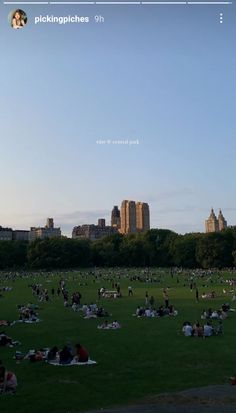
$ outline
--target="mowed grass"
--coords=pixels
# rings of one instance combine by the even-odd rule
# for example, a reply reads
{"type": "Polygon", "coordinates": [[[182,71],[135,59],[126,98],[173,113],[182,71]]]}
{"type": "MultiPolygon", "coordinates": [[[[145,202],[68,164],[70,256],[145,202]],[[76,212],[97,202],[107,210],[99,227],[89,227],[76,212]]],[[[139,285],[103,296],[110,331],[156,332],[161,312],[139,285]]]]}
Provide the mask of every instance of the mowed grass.
{"type": "MultiPolygon", "coordinates": [[[[199,319],[203,308],[218,308],[226,301],[230,301],[230,296],[225,297],[222,292],[222,288],[230,289],[215,282],[207,288],[202,286],[202,281],[197,281],[199,292],[215,290],[218,298],[196,302],[195,295],[186,284],[185,277],[179,277],[179,284],[171,278],[168,271],[161,271],[161,283],[130,282],[126,277],[114,280],[120,283],[123,297],[115,300],[101,299],[100,303],[112,316],[110,320],[117,319],[122,325],[122,329],[114,331],[98,330],[97,326],[102,319],[83,320],[81,312],[75,313],[70,309],[64,308],[62,297],[55,296],[53,300],[47,303],[38,303],[28,285],[37,281],[50,290],[58,286],[59,276],[25,278],[13,282],[7,281],[0,285],[14,286],[12,291],[4,293],[4,297],[0,299],[0,319],[18,319],[17,304],[35,303],[40,305],[39,315],[43,322],[33,325],[18,324],[12,327],[0,328],[14,339],[21,341],[22,345],[16,348],[0,348],[0,358],[7,368],[15,372],[19,383],[16,396],[6,395],[0,397],[0,408],[1,412],[32,413],[72,413],[138,402],[146,396],[212,384],[228,383],[228,377],[236,373],[236,313],[230,313],[230,318],[224,321],[224,336],[207,339],[185,338],[181,333],[182,323],[187,320],[194,322],[199,319]],[[96,366],[66,367],[50,366],[43,362],[30,363],[27,359],[18,364],[12,359],[16,350],[26,351],[55,345],[62,347],[68,340],[73,344],[80,342],[88,349],[91,359],[98,361],[96,366]],[[132,316],[138,305],[144,305],[146,291],[155,298],[155,304],[159,307],[163,302],[162,291],[165,286],[170,286],[169,295],[170,301],[179,312],[176,318],[148,319],[136,318],[132,316]],[[128,297],[128,285],[133,285],[134,297],[128,297]]],[[[67,287],[70,293],[80,290],[83,304],[97,301],[97,290],[103,286],[111,290],[110,282],[103,280],[94,282],[91,276],[86,280],[75,273],[65,275],[67,287]],[[86,282],[88,286],[79,286],[80,282],[86,282]]],[[[140,270],[133,270],[133,274],[141,274],[140,270]]],[[[109,270],[100,270],[106,275],[109,270]]]]}

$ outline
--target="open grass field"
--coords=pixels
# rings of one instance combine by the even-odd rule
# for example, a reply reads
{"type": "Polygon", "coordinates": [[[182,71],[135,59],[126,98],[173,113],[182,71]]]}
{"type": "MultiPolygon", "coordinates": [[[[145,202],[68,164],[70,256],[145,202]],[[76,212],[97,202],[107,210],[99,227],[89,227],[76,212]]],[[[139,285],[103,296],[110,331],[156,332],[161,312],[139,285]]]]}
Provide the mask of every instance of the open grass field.
{"type": "MultiPolygon", "coordinates": [[[[18,318],[17,304],[37,303],[40,307],[39,315],[43,322],[34,325],[18,324],[11,327],[1,327],[12,339],[21,341],[22,345],[15,348],[0,348],[0,358],[8,369],[14,371],[18,379],[17,395],[0,395],[0,408],[1,412],[32,413],[73,413],[132,403],[150,395],[212,384],[228,383],[228,376],[236,374],[236,313],[230,313],[229,318],[224,321],[224,335],[219,337],[215,336],[207,339],[184,337],[181,332],[183,322],[187,320],[191,322],[199,321],[202,310],[210,307],[217,309],[226,301],[236,308],[236,302],[231,302],[231,295],[222,293],[223,288],[230,289],[228,285],[220,282],[216,274],[212,276],[212,283],[203,279],[196,280],[200,298],[199,304],[195,299],[195,292],[190,290],[186,275],[179,275],[179,284],[175,277],[171,278],[169,270],[152,269],[155,277],[160,278],[160,282],[150,282],[130,281],[126,275],[140,275],[142,271],[137,269],[128,270],[113,270],[114,274],[119,272],[121,279],[114,277],[115,282],[120,282],[122,298],[116,299],[101,299],[100,303],[112,316],[109,320],[117,319],[122,325],[121,330],[97,330],[97,324],[102,323],[100,319],[83,319],[81,312],[73,312],[71,308],[64,308],[62,296],[54,298],[48,302],[38,303],[28,285],[36,282],[41,284],[50,291],[52,287],[57,288],[60,276],[56,274],[49,276],[33,276],[13,281],[9,280],[1,282],[0,286],[8,285],[13,287],[12,291],[3,293],[0,303],[0,319],[14,320],[18,318]],[[96,366],[83,366],[60,367],[48,365],[44,362],[30,363],[27,359],[18,364],[12,359],[16,349],[26,353],[29,349],[57,346],[61,347],[69,340],[73,345],[80,341],[89,352],[91,359],[98,361],[96,366]],[[162,289],[168,286],[170,303],[178,310],[178,316],[152,319],[138,318],[132,316],[138,305],[145,305],[145,292],[155,297],[155,307],[163,304],[162,289]],[[216,290],[217,298],[209,300],[201,300],[201,293],[216,290]],[[134,297],[128,297],[128,285],[133,287],[134,297]]],[[[98,301],[97,289],[103,287],[111,290],[111,282],[103,278],[94,280],[92,276],[82,278],[80,270],[80,275],[76,272],[63,274],[70,294],[78,290],[82,295],[82,304],[98,301]],[[79,286],[86,281],[87,285],[79,286]]],[[[221,273],[223,279],[236,277],[236,274],[221,273]]],[[[101,269],[103,275],[108,274],[109,270],[101,269]]]]}

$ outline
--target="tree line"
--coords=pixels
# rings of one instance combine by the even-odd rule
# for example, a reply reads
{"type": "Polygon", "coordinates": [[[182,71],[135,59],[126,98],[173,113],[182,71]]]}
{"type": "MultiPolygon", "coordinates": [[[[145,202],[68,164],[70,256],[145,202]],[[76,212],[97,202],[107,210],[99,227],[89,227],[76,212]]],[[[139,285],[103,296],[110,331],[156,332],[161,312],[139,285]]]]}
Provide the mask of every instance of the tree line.
{"type": "Polygon", "coordinates": [[[160,229],[152,229],[147,232],[127,235],[115,234],[96,241],[70,239],[65,237],[39,240],[30,243],[18,241],[0,241],[0,269],[20,268],[31,269],[64,269],[97,266],[102,267],[127,266],[144,267],[150,266],[167,267],[173,266],[187,268],[219,268],[232,267],[236,265],[236,229],[229,229],[216,233],[192,233],[181,235],[170,230],[160,229]]]}

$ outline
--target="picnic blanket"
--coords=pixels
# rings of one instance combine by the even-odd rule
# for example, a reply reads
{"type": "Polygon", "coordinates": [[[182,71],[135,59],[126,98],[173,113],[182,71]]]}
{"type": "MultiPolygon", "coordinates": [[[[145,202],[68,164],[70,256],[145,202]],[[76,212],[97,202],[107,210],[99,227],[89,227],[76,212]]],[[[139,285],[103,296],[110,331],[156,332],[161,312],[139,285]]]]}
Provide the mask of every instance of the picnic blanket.
{"type": "Polygon", "coordinates": [[[43,320],[39,319],[34,319],[36,320],[15,320],[10,324],[13,325],[17,323],[31,324],[35,324],[40,322],[43,320]]]}
{"type": "Polygon", "coordinates": [[[65,364],[60,364],[58,360],[54,360],[52,361],[47,361],[47,363],[55,366],[73,366],[88,365],[92,365],[97,364],[97,362],[92,360],[88,360],[87,362],[83,362],[83,363],[75,361],[76,360],[72,360],[71,363],[65,364]]]}

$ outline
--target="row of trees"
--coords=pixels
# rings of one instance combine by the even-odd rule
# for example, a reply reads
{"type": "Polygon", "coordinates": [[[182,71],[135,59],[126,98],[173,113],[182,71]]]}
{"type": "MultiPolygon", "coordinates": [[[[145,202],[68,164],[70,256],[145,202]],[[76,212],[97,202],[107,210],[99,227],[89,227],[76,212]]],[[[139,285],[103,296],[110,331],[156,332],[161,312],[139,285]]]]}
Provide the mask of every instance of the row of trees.
{"type": "Polygon", "coordinates": [[[236,265],[236,229],[227,229],[221,232],[208,234],[196,233],[181,235],[169,230],[153,229],[143,233],[126,235],[116,234],[94,242],[87,240],[78,240],[65,238],[57,239],[37,240],[29,244],[24,242],[10,242],[0,241],[0,269],[15,268],[50,269],[73,268],[95,266],[134,266],[138,267],[149,266],[169,267],[174,266],[188,268],[215,268],[232,267],[236,265]]]}

